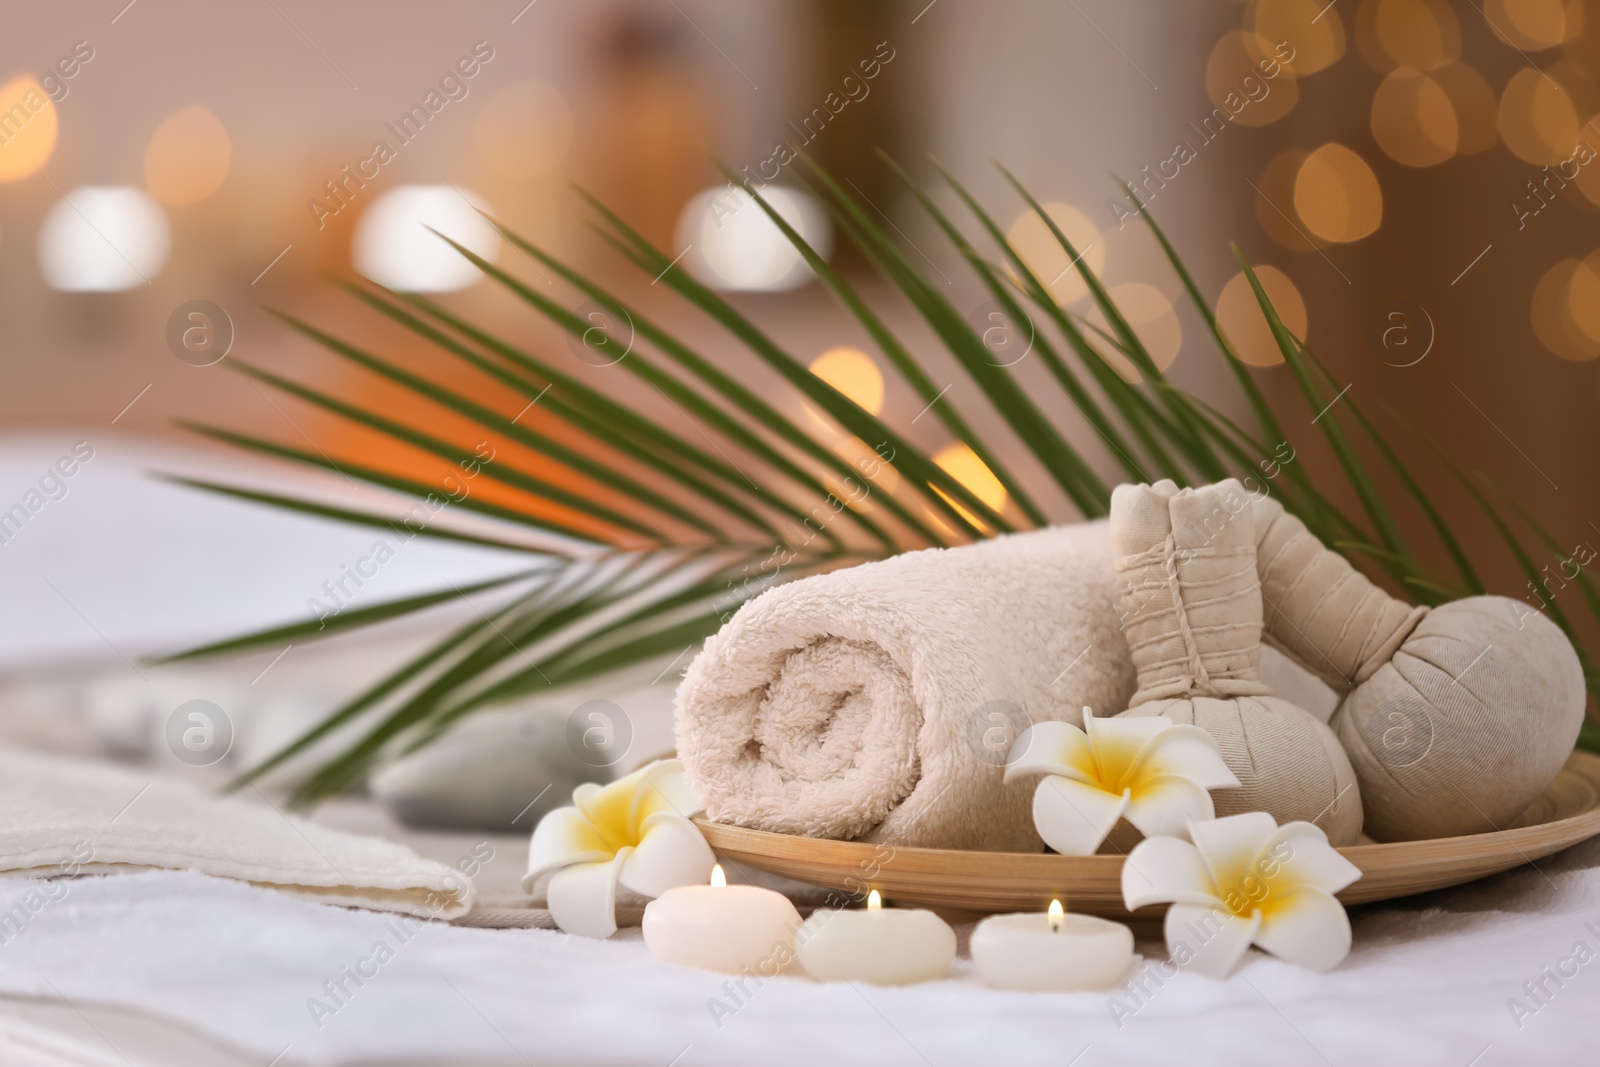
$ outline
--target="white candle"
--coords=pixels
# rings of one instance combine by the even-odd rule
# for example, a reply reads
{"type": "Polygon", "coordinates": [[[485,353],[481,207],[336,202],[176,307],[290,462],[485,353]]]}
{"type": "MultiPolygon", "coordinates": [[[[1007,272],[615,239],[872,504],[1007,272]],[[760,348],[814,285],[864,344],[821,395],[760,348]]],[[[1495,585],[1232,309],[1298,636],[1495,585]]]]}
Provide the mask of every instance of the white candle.
{"type": "Polygon", "coordinates": [[[818,910],[805,922],[796,938],[798,958],[810,976],[825,981],[862,981],[878,985],[900,985],[944,977],[956,955],[956,937],[951,927],[931,911],[916,909],[883,909],[878,890],[870,891],[866,910],[818,910]]]}
{"type": "Polygon", "coordinates": [[[1077,914],[1064,914],[1059,901],[1052,901],[1048,914],[1024,913],[992,916],[981,921],[973,932],[970,948],[975,967],[986,983],[1000,989],[1046,991],[1110,989],[1126,976],[1133,963],[1133,936],[1129,927],[1100,918],[1077,914]]]}
{"type": "Polygon", "coordinates": [[[644,939],[653,957],[663,962],[729,973],[747,973],[763,978],[775,976],[795,958],[795,933],[802,921],[792,903],[782,894],[756,886],[744,885],[727,886],[721,866],[714,866],[710,885],[672,887],[646,906],[642,923],[644,939]]]}

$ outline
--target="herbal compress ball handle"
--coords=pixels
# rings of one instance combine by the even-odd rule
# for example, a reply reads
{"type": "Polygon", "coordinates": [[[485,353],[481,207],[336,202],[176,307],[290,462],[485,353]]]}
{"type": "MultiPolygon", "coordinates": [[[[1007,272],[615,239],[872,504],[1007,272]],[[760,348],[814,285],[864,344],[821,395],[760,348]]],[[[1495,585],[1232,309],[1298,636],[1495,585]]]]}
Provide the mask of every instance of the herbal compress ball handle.
{"type": "Polygon", "coordinates": [[[1119,579],[1119,616],[1139,680],[1127,716],[1159,715],[1203,729],[1211,735],[1241,787],[1213,792],[1217,815],[1267,810],[1281,823],[1302,820],[1318,823],[1335,844],[1354,844],[1362,827],[1362,806],[1353,771],[1337,739],[1327,727],[1299,707],[1274,696],[1258,677],[1262,619],[1250,498],[1235,479],[1211,486],[1179,490],[1172,482],[1119,486],[1112,494],[1110,526],[1119,579]]]}
{"type": "Polygon", "coordinates": [[[1406,840],[1486,832],[1506,826],[1550,785],[1570,754],[1583,718],[1585,682],[1576,653],[1560,629],[1528,605],[1498,595],[1472,597],[1433,608],[1413,607],[1386,594],[1320,541],[1273,499],[1253,504],[1257,562],[1265,621],[1264,638],[1345,695],[1330,724],[1347,751],[1361,786],[1368,834],[1380,840],[1406,840]]]}
{"type": "Polygon", "coordinates": [[[1390,659],[1428,611],[1427,607],[1414,607],[1392,597],[1371,582],[1339,554],[1326,548],[1296,517],[1289,515],[1277,501],[1266,497],[1253,503],[1257,569],[1265,622],[1264,640],[1294,659],[1343,695],[1365,680],[1390,659]]]}

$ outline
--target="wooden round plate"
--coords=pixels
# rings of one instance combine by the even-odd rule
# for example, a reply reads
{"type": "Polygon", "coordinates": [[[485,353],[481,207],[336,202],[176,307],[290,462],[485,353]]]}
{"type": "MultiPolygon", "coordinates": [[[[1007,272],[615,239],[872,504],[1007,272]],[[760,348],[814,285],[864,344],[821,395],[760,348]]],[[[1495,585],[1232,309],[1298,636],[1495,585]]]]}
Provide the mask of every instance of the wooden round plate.
{"type": "MultiPolygon", "coordinates": [[[[856,893],[876,887],[887,899],[955,912],[986,913],[1042,910],[1056,897],[1073,909],[1114,919],[1148,918],[1164,912],[1164,905],[1142,909],[1132,917],[1123,905],[1120,886],[1123,857],[944,850],[818,839],[766,832],[696,820],[712,847],[732,861],[822,887],[856,893]]],[[[1399,843],[1355,845],[1338,850],[1364,872],[1362,878],[1338,895],[1347,905],[1380,901],[1460,884],[1516,867],[1600,834],[1600,756],[1575,751],[1551,786],[1523,814],[1504,829],[1483,834],[1399,843]]]]}

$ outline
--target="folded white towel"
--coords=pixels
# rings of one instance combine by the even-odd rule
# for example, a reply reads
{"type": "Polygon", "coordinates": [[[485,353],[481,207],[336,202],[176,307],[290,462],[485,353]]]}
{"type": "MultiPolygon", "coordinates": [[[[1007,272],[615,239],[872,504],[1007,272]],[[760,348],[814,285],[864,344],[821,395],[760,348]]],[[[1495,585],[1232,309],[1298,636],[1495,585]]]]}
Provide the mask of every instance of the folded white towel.
{"type": "Polygon", "coordinates": [[[1008,536],[957,548],[920,551],[783,585],[746,604],[691,664],[677,697],[676,722],[679,754],[710,819],[777,832],[935,847],[1005,850],[1041,850],[1030,812],[1031,783],[1002,784],[1003,763],[1012,741],[1029,723],[1052,719],[1079,723],[1083,705],[1111,715],[1126,708],[1135,680],[1114,604],[1114,571],[1105,523],[1091,522],[1008,536]]]}
{"type": "Polygon", "coordinates": [[[110,764],[70,759],[0,747],[0,874],[40,876],[109,873],[155,868],[188,869],[285,890],[320,902],[447,919],[466,914],[473,900],[473,884],[463,873],[393,842],[336,831],[282,812],[260,795],[260,803],[211,795],[185,782],[110,764]]]}

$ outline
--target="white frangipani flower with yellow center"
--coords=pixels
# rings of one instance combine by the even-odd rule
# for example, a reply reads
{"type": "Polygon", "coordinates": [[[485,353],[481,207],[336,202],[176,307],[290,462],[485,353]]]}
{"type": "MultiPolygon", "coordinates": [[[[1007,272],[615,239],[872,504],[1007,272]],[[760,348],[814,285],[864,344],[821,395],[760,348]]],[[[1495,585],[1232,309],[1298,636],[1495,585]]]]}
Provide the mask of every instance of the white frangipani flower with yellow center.
{"type": "Polygon", "coordinates": [[[716,863],[711,849],[689,817],[700,809],[678,760],[658,761],[607,785],[587,783],[573,791],[574,807],[554,809],[542,818],[534,831],[530,847],[528,871],[523,880],[524,891],[545,895],[552,920],[565,932],[604,939],[616,932],[615,909],[617,885],[645,897],[655,897],[675,886],[706,884],[716,863]]]}
{"type": "Polygon", "coordinates": [[[1006,783],[1027,775],[1044,775],[1034,794],[1033,815],[1036,828],[1047,845],[1065,855],[1092,855],[1119,821],[1124,818],[1146,837],[1186,837],[1189,821],[1211,819],[1215,810],[1208,789],[1240,787],[1240,782],[1223,761],[1214,739],[1202,729],[1159,716],[1098,718],[1084,707],[1084,729],[1056,720],[1035,724],[1018,737],[1011,750],[1004,775],[1006,783]]]}
{"type": "Polygon", "coordinates": [[[1360,878],[1362,872],[1330,845],[1322,829],[1302,820],[1279,826],[1269,813],[1253,812],[1192,824],[1192,841],[1157,837],[1142,842],[1129,853],[1121,873],[1124,901],[1129,910],[1164,902],[1171,904],[1165,919],[1166,942],[1176,964],[1218,978],[1228,975],[1253,943],[1287,962],[1319,971],[1330,970],[1345,958],[1351,945],[1351,928],[1344,907],[1333,895],[1360,878]]]}

